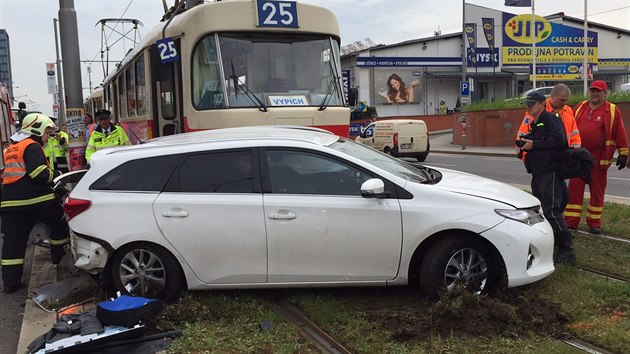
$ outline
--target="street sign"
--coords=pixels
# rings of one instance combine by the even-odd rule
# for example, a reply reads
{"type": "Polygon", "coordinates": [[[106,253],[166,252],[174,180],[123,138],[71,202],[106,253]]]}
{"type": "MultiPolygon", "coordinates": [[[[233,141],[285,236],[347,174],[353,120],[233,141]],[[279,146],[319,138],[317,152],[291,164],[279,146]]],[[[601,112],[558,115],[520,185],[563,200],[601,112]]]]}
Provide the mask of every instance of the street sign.
{"type": "Polygon", "coordinates": [[[460,96],[470,96],[470,82],[468,81],[460,81],[460,96]]]}
{"type": "Polygon", "coordinates": [[[462,96],[461,98],[461,102],[462,104],[466,104],[470,103],[470,99],[469,96],[462,96]]]}

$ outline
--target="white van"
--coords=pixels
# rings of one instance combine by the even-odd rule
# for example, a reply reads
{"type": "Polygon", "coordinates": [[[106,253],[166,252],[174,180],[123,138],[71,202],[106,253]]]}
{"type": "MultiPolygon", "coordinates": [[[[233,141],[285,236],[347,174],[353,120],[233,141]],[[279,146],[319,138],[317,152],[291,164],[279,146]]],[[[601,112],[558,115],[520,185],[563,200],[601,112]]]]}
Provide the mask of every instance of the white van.
{"type": "Polygon", "coordinates": [[[428,155],[430,147],[427,128],[425,122],[421,120],[401,119],[393,119],[374,122],[366,127],[360,136],[356,137],[355,141],[362,144],[366,145],[396,157],[414,157],[420,162],[425,161],[428,155]]]}

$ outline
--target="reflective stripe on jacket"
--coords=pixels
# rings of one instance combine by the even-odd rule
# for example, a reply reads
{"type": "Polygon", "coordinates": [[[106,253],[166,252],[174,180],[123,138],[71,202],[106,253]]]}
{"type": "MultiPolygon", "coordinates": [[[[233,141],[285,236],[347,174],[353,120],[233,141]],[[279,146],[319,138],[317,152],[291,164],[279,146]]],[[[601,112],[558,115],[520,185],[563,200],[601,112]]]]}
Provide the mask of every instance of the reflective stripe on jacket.
{"type": "MultiPolygon", "coordinates": [[[[568,143],[570,147],[581,147],[581,139],[573,111],[567,104],[555,114],[562,120],[568,143]]],[[[517,135],[517,139],[529,133],[530,129],[530,125],[533,120],[532,116],[526,113],[523,121],[519,128],[517,135]]],[[[550,103],[549,97],[546,101],[546,111],[553,113],[555,112],[550,103]]],[[[523,151],[522,160],[524,161],[527,152],[523,151]]]]}
{"type": "Polygon", "coordinates": [[[99,150],[112,147],[126,145],[131,145],[128,137],[123,128],[112,124],[112,131],[106,136],[103,132],[100,126],[96,128],[90,137],[88,145],[86,149],[86,158],[88,161],[93,153],[99,150]]]}
{"type": "Polygon", "coordinates": [[[36,144],[38,143],[31,139],[25,139],[21,141],[11,145],[5,150],[4,157],[4,167],[5,165],[2,184],[13,184],[26,175],[26,165],[24,159],[25,148],[31,144],[36,144]]]}
{"type": "Polygon", "coordinates": [[[55,195],[51,187],[52,180],[55,176],[53,171],[50,169],[42,148],[41,144],[32,138],[27,138],[8,147],[4,156],[5,170],[2,186],[2,199],[0,206],[2,210],[31,207],[43,203],[51,201],[55,199],[55,195]]]}
{"type": "MultiPolygon", "coordinates": [[[[606,109],[603,119],[605,132],[604,133],[605,139],[603,143],[604,149],[599,161],[595,165],[599,165],[600,169],[608,169],[612,163],[615,150],[618,148],[620,156],[628,156],[628,138],[619,112],[615,104],[605,101],[606,109]],[[616,119],[617,114],[619,114],[619,119],[616,119]]],[[[580,121],[581,117],[580,113],[584,107],[590,101],[586,100],[577,105],[575,112],[576,122],[580,121]]]]}

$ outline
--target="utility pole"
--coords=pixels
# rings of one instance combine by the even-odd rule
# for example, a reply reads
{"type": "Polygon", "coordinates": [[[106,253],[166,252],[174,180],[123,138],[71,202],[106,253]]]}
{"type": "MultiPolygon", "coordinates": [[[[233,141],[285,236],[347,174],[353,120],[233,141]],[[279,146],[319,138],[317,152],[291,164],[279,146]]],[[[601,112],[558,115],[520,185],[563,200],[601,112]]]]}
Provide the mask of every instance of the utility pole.
{"type": "Polygon", "coordinates": [[[91,72],[91,66],[88,66],[87,68],[88,78],[89,86],[89,90],[90,94],[92,93],[92,89],[91,72]]]}
{"type": "MultiPolygon", "coordinates": [[[[467,42],[465,30],[466,25],[465,8],[465,0],[463,0],[462,3],[462,51],[461,55],[462,61],[462,75],[460,87],[466,82],[466,42],[467,42]]],[[[460,93],[460,98],[461,120],[461,149],[466,151],[466,111],[465,113],[466,104],[463,102],[464,98],[460,93]]]]}
{"type": "Polygon", "coordinates": [[[87,168],[87,164],[85,159],[86,141],[84,120],[83,119],[84,110],[83,106],[82,85],[77,22],[77,18],[73,0],[59,0],[59,23],[62,55],[64,64],[64,78],[66,97],[60,97],[60,101],[66,99],[67,106],[66,113],[66,120],[70,143],[69,151],[70,155],[68,159],[70,170],[74,171],[87,168]]]}
{"type": "Polygon", "coordinates": [[[60,57],[59,52],[58,33],[57,26],[58,19],[54,18],[53,21],[55,37],[56,61],[57,70],[58,90],[58,99],[59,111],[58,109],[59,118],[61,125],[66,123],[65,101],[65,97],[63,93],[63,88],[62,69],[60,57]]]}

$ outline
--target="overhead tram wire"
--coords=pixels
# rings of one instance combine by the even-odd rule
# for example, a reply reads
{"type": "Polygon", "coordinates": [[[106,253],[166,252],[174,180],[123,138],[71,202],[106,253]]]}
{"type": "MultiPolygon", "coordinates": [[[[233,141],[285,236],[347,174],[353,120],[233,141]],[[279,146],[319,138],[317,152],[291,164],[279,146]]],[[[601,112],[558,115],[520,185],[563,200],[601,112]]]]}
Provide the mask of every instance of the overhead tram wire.
{"type": "MultiPolygon", "coordinates": [[[[126,13],[132,4],[134,0],[130,0],[128,4],[116,23],[109,34],[105,39],[106,46],[107,46],[106,50],[109,51],[110,47],[111,46],[107,45],[108,42],[110,38],[116,30],[117,27],[120,22],[124,17],[126,13]]],[[[103,52],[104,52],[102,43],[101,42],[101,47],[99,52],[95,55],[94,60],[100,53],[101,57],[103,76],[104,78],[107,77],[107,71],[105,61],[103,57],[103,52]]],[[[120,33],[123,38],[127,34],[124,34],[120,33]]],[[[109,62],[109,60],[106,61],[109,62]]]]}

